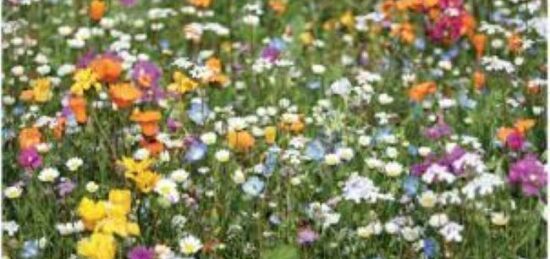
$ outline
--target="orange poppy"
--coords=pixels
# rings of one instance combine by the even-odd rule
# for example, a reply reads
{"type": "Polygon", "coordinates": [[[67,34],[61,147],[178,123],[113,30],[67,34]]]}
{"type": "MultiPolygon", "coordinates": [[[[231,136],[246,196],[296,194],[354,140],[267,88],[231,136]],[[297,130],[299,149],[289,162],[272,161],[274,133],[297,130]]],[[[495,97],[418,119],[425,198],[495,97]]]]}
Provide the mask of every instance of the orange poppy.
{"type": "Polygon", "coordinates": [[[197,6],[195,7],[207,8],[212,4],[212,0],[189,0],[189,3],[192,5],[197,6]]]}
{"type": "Polygon", "coordinates": [[[435,82],[429,81],[431,82],[426,82],[418,84],[412,87],[409,91],[409,96],[411,100],[417,102],[421,102],[427,95],[435,93],[437,89],[435,82]]]}
{"type": "Polygon", "coordinates": [[[98,58],[97,58],[90,63],[90,68],[98,75],[100,80],[104,82],[112,83],[118,80],[122,72],[122,65],[120,61],[112,57],[103,56],[98,58]]]}
{"type": "Polygon", "coordinates": [[[476,90],[482,90],[485,85],[486,81],[486,77],[484,73],[480,71],[475,71],[473,75],[473,80],[474,86],[476,90]]]}
{"type": "Polygon", "coordinates": [[[139,123],[143,135],[150,137],[154,136],[158,133],[159,129],[158,123],[162,117],[161,113],[157,111],[147,111],[143,112],[135,110],[132,114],[130,119],[135,122],[139,123]]]}
{"type": "Polygon", "coordinates": [[[20,131],[18,139],[20,149],[26,149],[34,146],[40,143],[41,141],[42,135],[38,128],[32,127],[30,128],[25,128],[20,131]]]}
{"type": "Polygon", "coordinates": [[[470,37],[472,37],[474,34],[476,26],[476,21],[474,17],[470,14],[467,14],[463,16],[462,21],[462,29],[461,33],[470,37]]]}
{"type": "Polygon", "coordinates": [[[230,131],[227,135],[227,140],[230,147],[239,151],[248,151],[254,146],[255,142],[255,140],[253,136],[248,132],[243,130],[244,131],[230,131]]]}
{"type": "Polygon", "coordinates": [[[397,36],[403,41],[408,44],[412,44],[414,42],[415,38],[414,27],[409,23],[404,23],[399,25],[395,28],[394,29],[392,33],[397,36]]]}
{"type": "Polygon", "coordinates": [[[508,136],[516,131],[514,128],[505,127],[501,127],[498,131],[497,133],[497,137],[502,143],[506,143],[508,136]]]}
{"type": "Polygon", "coordinates": [[[523,45],[523,41],[520,35],[516,33],[514,33],[507,38],[507,45],[510,50],[515,53],[516,53],[520,52],[523,45]]]}
{"type": "Polygon", "coordinates": [[[105,13],[107,7],[105,2],[101,0],[94,0],[90,3],[89,10],[89,15],[92,20],[97,22],[97,21],[101,20],[105,13]]]}
{"type": "Polygon", "coordinates": [[[278,15],[282,15],[286,10],[287,6],[286,2],[284,2],[281,0],[270,0],[269,3],[270,8],[278,15]]]}
{"type": "Polygon", "coordinates": [[[19,98],[23,101],[27,102],[31,102],[33,100],[34,96],[33,90],[29,89],[30,90],[26,90],[22,91],[19,98]]]}
{"type": "Polygon", "coordinates": [[[206,66],[214,73],[207,80],[208,82],[213,83],[217,83],[223,86],[224,85],[229,81],[228,77],[222,73],[222,64],[221,62],[218,58],[212,57],[205,62],[206,66]]]}
{"type": "Polygon", "coordinates": [[[514,124],[515,129],[520,133],[523,135],[524,134],[536,124],[534,123],[536,123],[534,119],[518,119],[514,124]]]}
{"type": "Polygon", "coordinates": [[[59,117],[56,122],[55,126],[53,129],[54,137],[57,139],[61,139],[61,138],[63,135],[65,130],[66,122],[67,121],[65,117],[59,117]]]}
{"type": "Polygon", "coordinates": [[[146,140],[144,139],[140,141],[140,146],[148,150],[152,156],[156,156],[161,153],[164,149],[164,145],[159,141],[155,139],[150,140],[146,140]]]}
{"type": "Polygon", "coordinates": [[[72,96],[69,101],[69,106],[73,113],[78,123],[85,123],[87,120],[86,100],[84,97],[80,96],[72,96]]]}
{"type": "Polygon", "coordinates": [[[297,119],[292,121],[284,121],[279,124],[279,128],[284,131],[288,131],[296,134],[299,133],[300,133],[304,130],[305,126],[304,122],[303,122],[301,117],[297,119]]]}
{"type": "Polygon", "coordinates": [[[120,108],[125,108],[130,106],[137,100],[142,97],[142,92],[131,83],[122,83],[118,84],[114,84],[110,86],[109,93],[114,103],[120,108]]]}
{"type": "Polygon", "coordinates": [[[485,45],[487,40],[487,36],[483,34],[475,34],[471,39],[471,41],[474,47],[474,49],[476,53],[476,58],[479,59],[481,58],[485,50],[485,45]]]}

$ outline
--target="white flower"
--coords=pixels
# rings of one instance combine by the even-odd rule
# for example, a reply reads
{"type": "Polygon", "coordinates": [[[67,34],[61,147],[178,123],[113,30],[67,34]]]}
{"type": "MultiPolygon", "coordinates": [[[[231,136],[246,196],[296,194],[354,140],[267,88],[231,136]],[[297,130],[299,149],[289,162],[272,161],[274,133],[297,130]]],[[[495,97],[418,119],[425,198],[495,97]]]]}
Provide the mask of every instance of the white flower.
{"type": "Polygon", "coordinates": [[[474,178],[465,185],[460,191],[465,195],[467,199],[473,199],[493,193],[494,189],[497,187],[504,185],[504,180],[497,175],[489,173],[482,173],[474,178]]]}
{"type": "Polygon", "coordinates": [[[357,203],[361,202],[363,200],[369,203],[374,203],[379,200],[393,200],[393,197],[390,195],[381,193],[379,187],[375,186],[373,181],[367,177],[361,176],[354,172],[348,179],[345,184],[343,188],[343,192],[342,196],[347,200],[351,200],[357,203]]]}
{"type": "Polygon", "coordinates": [[[430,184],[434,182],[435,181],[444,181],[450,184],[454,182],[456,178],[456,176],[447,170],[447,167],[439,165],[440,164],[432,164],[426,171],[422,176],[422,180],[427,183],[430,184]]]}
{"type": "Polygon", "coordinates": [[[418,200],[421,206],[427,208],[431,208],[435,206],[437,202],[437,195],[432,191],[429,190],[424,192],[418,197],[418,200]]]}
{"type": "Polygon", "coordinates": [[[326,156],[325,154],[324,160],[325,164],[332,166],[334,165],[338,165],[341,161],[340,156],[339,156],[336,154],[327,154],[326,156]]]}
{"type": "Polygon", "coordinates": [[[505,214],[501,212],[493,212],[495,213],[491,213],[491,223],[497,226],[502,226],[507,225],[509,221],[509,217],[505,214]]]}
{"type": "Polygon", "coordinates": [[[99,187],[95,182],[91,181],[87,183],[85,187],[88,192],[93,193],[97,191],[99,187]]]}
{"type": "Polygon", "coordinates": [[[22,189],[20,186],[10,186],[6,188],[5,187],[4,193],[5,197],[11,199],[19,198],[21,195],[23,190],[22,189]]]}
{"type": "Polygon", "coordinates": [[[401,231],[401,235],[402,235],[404,239],[410,242],[417,240],[419,238],[420,234],[421,231],[419,227],[404,227],[401,231]]]}
{"type": "Polygon", "coordinates": [[[354,154],[354,153],[353,149],[347,147],[343,147],[337,149],[336,153],[342,160],[349,161],[353,158],[354,154]]]}
{"type": "Polygon", "coordinates": [[[133,158],[137,160],[144,160],[148,158],[149,158],[150,154],[149,150],[144,148],[140,148],[134,153],[133,158]]]}
{"type": "Polygon", "coordinates": [[[464,228],[463,226],[458,224],[454,222],[449,222],[449,223],[442,227],[439,232],[444,238],[446,242],[461,242],[462,238],[461,233],[464,228]]]}
{"type": "Polygon", "coordinates": [[[373,169],[379,169],[384,167],[384,163],[383,161],[376,158],[368,158],[364,160],[368,168],[373,169]]]}
{"type": "Polygon", "coordinates": [[[370,145],[370,144],[372,140],[373,139],[369,136],[363,135],[359,137],[358,141],[361,146],[366,146],[370,145]]]}
{"type": "Polygon", "coordinates": [[[383,105],[390,104],[394,101],[394,98],[386,93],[382,93],[382,94],[378,96],[378,102],[383,105]]]}
{"type": "Polygon", "coordinates": [[[7,233],[11,237],[15,235],[18,231],[19,229],[19,225],[14,221],[10,221],[6,222],[2,222],[2,230],[7,233]]]}
{"type": "Polygon", "coordinates": [[[382,232],[383,228],[382,224],[378,221],[377,221],[369,223],[367,226],[361,227],[360,226],[357,230],[357,235],[362,238],[369,238],[369,237],[374,235],[378,235],[382,232]]]}
{"type": "Polygon", "coordinates": [[[350,82],[347,78],[342,78],[332,83],[330,87],[332,93],[342,96],[348,96],[351,91],[352,86],[350,82]]]}
{"type": "Polygon", "coordinates": [[[217,135],[213,132],[207,132],[209,133],[205,133],[200,136],[201,141],[207,145],[211,145],[215,143],[217,139],[217,135]]]}
{"type": "Polygon", "coordinates": [[[423,146],[418,148],[418,152],[420,156],[425,157],[431,153],[431,149],[429,147],[425,147],[423,146]]]}
{"type": "Polygon", "coordinates": [[[384,229],[387,233],[392,234],[394,234],[398,232],[399,230],[399,225],[392,221],[391,221],[389,222],[388,222],[384,225],[384,229]]]}
{"type": "Polygon", "coordinates": [[[246,178],[242,170],[241,169],[237,169],[233,174],[232,176],[232,180],[237,184],[241,184],[245,182],[246,178]]]}
{"type": "Polygon", "coordinates": [[[403,171],[403,167],[400,163],[396,162],[389,162],[384,166],[384,170],[387,176],[392,177],[397,177],[401,175],[403,171]]]}
{"type": "Polygon", "coordinates": [[[191,255],[197,253],[202,247],[203,246],[200,240],[194,236],[190,235],[189,235],[179,241],[179,244],[180,250],[183,254],[187,255],[191,255]]]}
{"type": "Polygon", "coordinates": [[[189,174],[186,170],[182,169],[178,169],[171,172],[170,177],[172,180],[178,183],[181,183],[187,180],[189,176],[189,174]]]}
{"type": "Polygon", "coordinates": [[[43,182],[54,182],[57,177],[59,177],[59,172],[57,169],[53,168],[49,167],[51,168],[46,168],[40,171],[39,176],[38,174],[38,179],[43,182]]]}
{"type": "Polygon", "coordinates": [[[260,20],[258,16],[254,15],[247,15],[242,18],[243,22],[248,25],[254,26],[258,25],[260,20]]]}
{"type": "Polygon", "coordinates": [[[429,225],[435,228],[438,228],[448,223],[449,221],[448,216],[444,213],[438,213],[440,214],[435,214],[430,217],[429,221],[429,225]]]}
{"type": "Polygon", "coordinates": [[[227,150],[223,149],[216,152],[215,155],[216,160],[223,163],[229,161],[231,153],[227,150]]]}
{"type": "Polygon", "coordinates": [[[325,66],[318,64],[313,64],[311,68],[312,72],[315,74],[324,74],[326,70],[325,66]]]}
{"type": "Polygon", "coordinates": [[[170,201],[170,202],[174,203],[179,201],[179,192],[178,192],[176,183],[172,180],[168,178],[163,178],[156,183],[154,190],[163,197],[170,201]]]}
{"type": "Polygon", "coordinates": [[[74,158],[70,158],[65,164],[69,171],[75,171],[83,165],[83,161],[82,159],[77,157],[72,157],[74,158]]]}

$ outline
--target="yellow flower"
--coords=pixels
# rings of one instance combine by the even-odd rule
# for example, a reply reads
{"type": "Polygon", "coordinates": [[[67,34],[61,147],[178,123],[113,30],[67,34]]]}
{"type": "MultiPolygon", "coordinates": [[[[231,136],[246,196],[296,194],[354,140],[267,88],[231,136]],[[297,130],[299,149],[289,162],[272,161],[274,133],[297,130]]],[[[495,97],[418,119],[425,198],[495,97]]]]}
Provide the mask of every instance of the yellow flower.
{"type": "Polygon", "coordinates": [[[349,28],[352,28],[355,24],[355,18],[352,12],[350,11],[346,11],[340,18],[340,23],[349,28]]]}
{"type": "Polygon", "coordinates": [[[195,90],[199,85],[198,83],[179,71],[175,71],[173,74],[173,78],[174,82],[167,86],[169,91],[178,93],[183,94],[195,90]]]}
{"type": "Polygon", "coordinates": [[[73,78],[74,82],[70,89],[71,93],[81,96],[83,95],[85,91],[89,89],[93,86],[97,91],[101,90],[101,85],[98,81],[99,77],[93,70],[88,68],[89,69],[81,69],[76,72],[73,78]]]}
{"type": "Polygon", "coordinates": [[[122,210],[123,214],[124,215],[125,215],[130,212],[132,201],[131,192],[128,190],[114,189],[109,192],[109,202],[113,205],[117,206],[122,210]]]}
{"type": "Polygon", "coordinates": [[[50,100],[52,96],[51,86],[51,82],[49,78],[40,78],[31,82],[33,97],[34,101],[41,103],[42,103],[46,102],[50,100]]]}
{"type": "Polygon", "coordinates": [[[310,45],[312,44],[314,39],[312,34],[309,32],[302,32],[299,37],[302,44],[306,45],[310,45]]]}
{"type": "Polygon", "coordinates": [[[135,161],[134,159],[127,157],[123,157],[121,161],[119,161],[119,165],[120,163],[125,169],[125,176],[129,178],[133,177],[137,174],[146,170],[151,166],[154,161],[153,159],[146,159],[139,161],[135,161]]]}
{"type": "Polygon", "coordinates": [[[144,171],[140,172],[134,177],[131,177],[134,181],[140,191],[144,193],[149,193],[154,187],[157,182],[160,178],[160,175],[157,174],[149,170],[144,171]]]}
{"type": "Polygon", "coordinates": [[[77,245],[77,251],[78,255],[88,258],[93,259],[110,259],[115,258],[116,250],[116,244],[115,239],[112,235],[100,233],[93,233],[90,237],[80,240],[77,245]]]}
{"type": "Polygon", "coordinates": [[[126,237],[130,235],[134,235],[136,236],[140,234],[139,225],[133,222],[128,222],[127,218],[125,216],[121,217],[111,217],[106,219],[99,222],[93,232],[99,232],[107,234],[116,234],[122,237],[126,237]]]}
{"type": "Polygon", "coordinates": [[[105,207],[103,202],[96,202],[86,197],[84,197],[81,201],[78,207],[78,213],[87,229],[91,230],[95,227],[96,223],[101,220],[106,216],[106,212],[105,207]]]}
{"type": "Polygon", "coordinates": [[[264,128],[264,134],[266,143],[271,144],[273,144],[275,141],[277,133],[276,128],[277,127],[271,126],[264,128]]]}

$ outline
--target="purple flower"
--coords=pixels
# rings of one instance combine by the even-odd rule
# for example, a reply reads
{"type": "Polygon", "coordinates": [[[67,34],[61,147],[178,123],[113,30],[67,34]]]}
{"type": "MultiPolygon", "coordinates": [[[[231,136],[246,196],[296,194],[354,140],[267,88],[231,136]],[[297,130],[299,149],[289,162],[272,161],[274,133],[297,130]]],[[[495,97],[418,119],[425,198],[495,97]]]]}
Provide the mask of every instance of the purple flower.
{"type": "Polygon", "coordinates": [[[167,122],[167,126],[170,131],[171,132],[175,132],[180,128],[182,127],[182,124],[178,121],[172,118],[168,118],[166,124],[167,122]]]}
{"type": "Polygon", "coordinates": [[[460,147],[456,146],[448,153],[444,156],[438,161],[438,164],[449,166],[451,166],[455,161],[459,159],[467,152],[460,147]]]}
{"type": "Polygon", "coordinates": [[[301,245],[307,245],[311,244],[316,241],[319,237],[319,235],[313,230],[309,227],[302,227],[302,228],[298,230],[297,242],[301,245]]]}
{"type": "Polygon", "coordinates": [[[155,255],[154,250],[150,248],[148,248],[144,246],[136,246],[129,251],[127,255],[128,259],[153,259],[155,255]]]}
{"type": "Polygon", "coordinates": [[[59,196],[64,197],[71,193],[74,189],[76,186],[76,184],[69,179],[62,179],[62,181],[57,185],[57,189],[59,196]]]}
{"type": "Polygon", "coordinates": [[[425,136],[430,139],[438,139],[445,136],[450,135],[452,132],[452,128],[445,123],[442,117],[439,117],[438,121],[435,125],[431,127],[426,129],[424,132],[424,136],[425,136]]]}
{"type": "Polygon", "coordinates": [[[24,168],[28,170],[31,170],[36,169],[42,165],[42,158],[38,152],[34,147],[32,147],[20,151],[18,159],[19,164],[24,168]]]}
{"type": "Polygon", "coordinates": [[[96,55],[95,51],[93,50],[89,50],[80,57],[77,62],[76,67],[79,68],[86,68],[92,62],[96,55]]]}
{"type": "Polygon", "coordinates": [[[132,78],[135,83],[139,86],[143,88],[158,88],[158,82],[162,75],[162,72],[158,66],[151,62],[147,61],[138,61],[134,66],[132,72],[132,78]]]}
{"type": "Polygon", "coordinates": [[[120,4],[124,5],[126,7],[130,7],[136,4],[137,2],[137,0],[119,0],[120,4]]]}
{"type": "Polygon", "coordinates": [[[159,85],[159,81],[162,76],[162,72],[160,68],[152,62],[146,61],[138,61],[134,66],[132,72],[132,79],[138,86],[142,88],[143,92],[142,101],[154,101],[158,102],[159,100],[164,99],[166,95],[163,89],[159,85]]]}
{"type": "Polygon", "coordinates": [[[538,195],[540,191],[546,187],[547,181],[547,174],[545,170],[544,165],[532,154],[528,154],[522,159],[514,163],[510,168],[508,178],[509,183],[515,185],[521,185],[522,192],[527,196],[534,196],[538,195]]]}

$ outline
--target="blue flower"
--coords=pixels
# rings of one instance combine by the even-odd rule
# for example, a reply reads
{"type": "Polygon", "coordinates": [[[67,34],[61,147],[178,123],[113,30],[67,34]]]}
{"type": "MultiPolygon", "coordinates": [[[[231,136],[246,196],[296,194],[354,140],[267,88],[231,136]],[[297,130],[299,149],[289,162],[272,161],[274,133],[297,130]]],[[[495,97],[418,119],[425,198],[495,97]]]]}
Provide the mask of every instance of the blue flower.
{"type": "Polygon", "coordinates": [[[200,100],[194,99],[196,100],[193,100],[189,109],[187,112],[188,117],[195,123],[202,126],[205,122],[206,120],[209,116],[211,112],[207,104],[200,100]]]}
{"type": "Polygon", "coordinates": [[[39,244],[38,240],[30,240],[24,242],[22,250],[20,254],[21,258],[36,258],[39,254],[39,244]]]}
{"type": "Polygon", "coordinates": [[[256,176],[252,176],[244,183],[242,187],[243,191],[249,195],[254,196],[258,196],[263,190],[265,186],[265,184],[260,178],[256,176]]]}
{"type": "Polygon", "coordinates": [[[191,163],[199,161],[205,157],[207,151],[207,147],[204,143],[199,140],[195,140],[190,144],[186,153],[185,154],[185,159],[187,162],[191,162],[191,163]]]}
{"type": "Polygon", "coordinates": [[[307,83],[307,88],[313,90],[319,89],[321,86],[321,82],[319,81],[312,81],[307,83]]]}
{"type": "Polygon", "coordinates": [[[263,175],[267,177],[269,177],[274,171],[277,165],[278,157],[280,150],[278,147],[274,146],[274,147],[269,148],[264,164],[263,171],[263,175]]]}
{"type": "Polygon", "coordinates": [[[404,179],[402,186],[407,196],[415,196],[419,188],[419,182],[418,177],[412,176],[408,176],[408,177],[404,179]]]}
{"type": "Polygon", "coordinates": [[[408,149],[408,153],[413,156],[414,156],[418,155],[418,151],[417,147],[416,147],[413,145],[409,145],[407,149],[408,149]]]}
{"type": "Polygon", "coordinates": [[[307,144],[305,152],[306,156],[310,158],[315,161],[319,161],[323,159],[325,155],[325,149],[322,144],[318,139],[315,139],[307,144]]]}
{"type": "Polygon", "coordinates": [[[423,249],[424,255],[428,258],[434,258],[436,257],[438,248],[437,243],[433,238],[428,238],[423,240],[423,249]]]}

